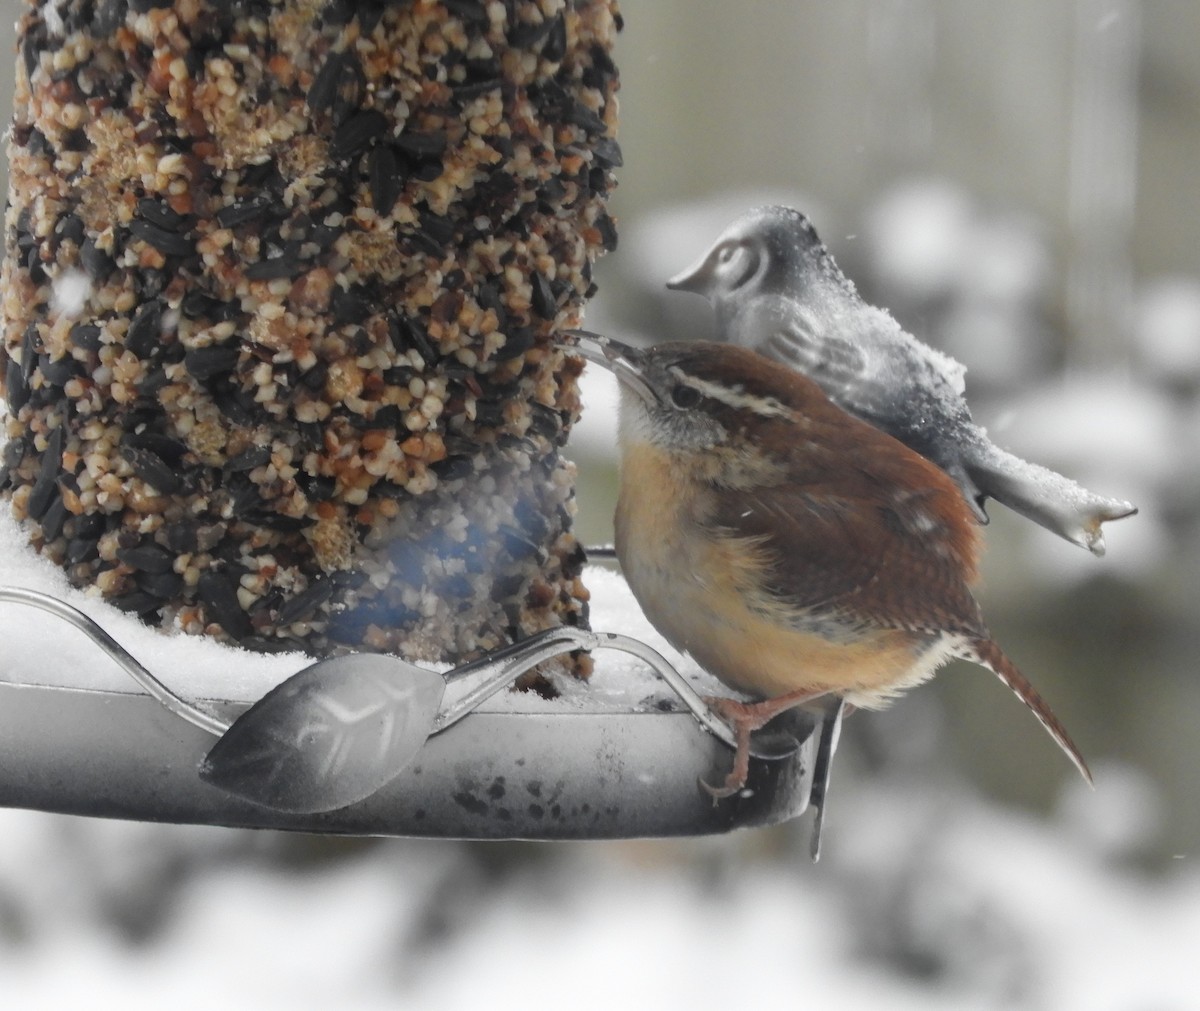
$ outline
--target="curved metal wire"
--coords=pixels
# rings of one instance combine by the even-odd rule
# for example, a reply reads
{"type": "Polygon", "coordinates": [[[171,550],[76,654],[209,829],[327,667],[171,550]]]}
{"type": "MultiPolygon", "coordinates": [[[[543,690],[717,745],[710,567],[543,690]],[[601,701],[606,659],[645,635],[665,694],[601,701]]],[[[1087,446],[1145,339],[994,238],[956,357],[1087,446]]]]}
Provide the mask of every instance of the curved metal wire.
{"type": "Polygon", "coordinates": [[[95,621],[73,606],[41,592],[18,587],[0,587],[0,601],[26,604],[54,615],[66,621],[84,633],[156,700],[175,715],[219,738],[227,731],[231,723],[189,702],[174,692],[148,670],[117,642],[95,621]]]}
{"type": "MultiPolygon", "coordinates": [[[[675,693],[704,729],[735,750],[737,745],[733,732],[725,722],[715,715],[689,681],[658,651],[637,639],[617,633],[591,631],[569,626],[544,631],[478,660],[447,672],[444,676],[449,684],[469,678],[479,678],[479,683],[436,717],[430,736],[444,731],[537,664],[567,651],[581,649],[592,651],[607,648],[633,655],[645,662],[675,693]]],[[[795,750],[789,747],[784,753],[753,744],[751,751],[756,757],[778,758],[795,750]]]]}
{"type": "MultiPolygon", "coordinates": [[[[594,632],[573,627],[550,629],[443,674],[448,685],[469,680],[478,681],[434,719],[429,736],[443,732],[536,665],[564,652],[578,649],[593,650],[606,648],[628,653],[648,664],[679,698],[703,728],[730,747],[737,748],[733,732],[708,706],[686,678],[658,651],[637,639],[616,633],[594,632]]],[[[220,738],[232,723],[182,698],[151,673],[92,619],[71,605],[38,591],[15,587],[0,587],[0,600],[25,604],[58,616],[83,632],[155,699],[176,716],[220,738]]],[[[763,758],[782,757],[778,751],[752,748],[752,753],[763,758]]],[[[408,662],[395,658],[399,666],[408,662]]]]}

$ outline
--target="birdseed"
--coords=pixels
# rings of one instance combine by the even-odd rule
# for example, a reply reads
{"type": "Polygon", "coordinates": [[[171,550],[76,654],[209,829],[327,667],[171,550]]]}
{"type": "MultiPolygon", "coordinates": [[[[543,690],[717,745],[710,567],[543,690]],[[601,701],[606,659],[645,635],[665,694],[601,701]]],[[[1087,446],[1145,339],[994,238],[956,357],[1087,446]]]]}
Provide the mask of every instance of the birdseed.
{"type": "Polygon", "coordinates": [[[559,452],[579,409],[578,364],[555,347],[553,333],[579,323],[594,258],[617,241],[606,204],[621,157],[616,135],[618,75],[609,55],[621,18],[612,0],[409,0],[277,0],[144,2],[31,0],[20,21],[3,280],[4,452],[0,491],[40,552],[82,586],[152,623],[266,649],[299,648],[319,656],[347,648],[400,652],[415,659],[459,661],[551,626],[587,623],[582,551],[572,532],[575,475],[559,452]]]}

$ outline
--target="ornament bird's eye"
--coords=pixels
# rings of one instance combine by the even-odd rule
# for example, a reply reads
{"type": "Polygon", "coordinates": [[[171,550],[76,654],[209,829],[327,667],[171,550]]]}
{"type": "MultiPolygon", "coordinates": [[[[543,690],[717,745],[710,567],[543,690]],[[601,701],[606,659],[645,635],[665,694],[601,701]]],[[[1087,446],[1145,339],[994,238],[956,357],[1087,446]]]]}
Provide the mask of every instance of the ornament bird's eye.
{"type": "Polygon", "coordinates": [[[716,267],[715,271],[720,287],[727,292],[732,292],[744,286],[758,273],[762,260],[761,252],[757,245],[746,241],[731,241],[720,246],[716,252],[716,267]]]}

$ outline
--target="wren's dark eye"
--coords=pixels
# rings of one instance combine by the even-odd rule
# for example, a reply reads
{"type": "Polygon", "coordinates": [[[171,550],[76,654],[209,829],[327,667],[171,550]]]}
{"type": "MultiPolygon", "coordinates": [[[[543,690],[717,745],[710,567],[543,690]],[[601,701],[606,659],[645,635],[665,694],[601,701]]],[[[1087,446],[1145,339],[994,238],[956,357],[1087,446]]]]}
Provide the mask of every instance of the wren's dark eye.
{"type": "Polygon", "coordinates": [[[701,399],[701,393],[693,387],[681,383],[672,388],[670,395],[673,404],[679,409],[690,409],[698,405],[701,399]]]}

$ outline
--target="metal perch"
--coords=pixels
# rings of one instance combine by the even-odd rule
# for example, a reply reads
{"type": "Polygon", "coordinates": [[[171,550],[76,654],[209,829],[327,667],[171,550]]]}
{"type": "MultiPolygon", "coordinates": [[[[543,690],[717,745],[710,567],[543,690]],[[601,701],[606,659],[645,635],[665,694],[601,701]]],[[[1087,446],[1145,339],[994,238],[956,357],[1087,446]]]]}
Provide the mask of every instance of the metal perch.
{"type": "MultiPolygon", "coordinates": [[[[818,759],[817,717],[801,713],[783,730],[756,738],[753,792],[717,811],[696,790],[696,779],[733,741],[728,727],[711,713],[692,685],[659,652],[631,637],[572,628],[552,629],[442,675],[392,656],[354,654],[318,661],[292,676],[252,705],[188,701],[171,690],[90,618],[64,602],[36,591],[0,587],[0,600],[37,607],[77,626],[149,694],[161,712],[175,718],[171,738],[179,740],[181,720],[220,740],[194,759],[186,778],[172,754],[163,755],[184,796],[202,797],[211,807],[214,791],[225,797],[207,814],[156,809],[122,812],[102,803],[81,813],[147,818],[394,834],[556,838],[594,836],[683,834],[770,823],[800,813],[807,804],[818,759]],[[530,668],[564,651],[614,649],[635,655],[652,667],[682,703],[687,713],[480,713],[480,706],[530,668]],[[548,762],[576,778],[573,789],[601,804],[606,794],[620,795],[634,779],[657,779],[664,791],[682,791],[688,802],[681,805],[641,798],[635,806],[608,804],[607,824],[597,824],[587,799],[580,800],[574,816],[563,817],[538,832],[503,822],[468,831],[459,821],[470,765],[479,763],[485,750],[489,767],[510,761],[545,783],[548,762]],[[437,779],[437,775],[451,775],[460,787],[441,817],[431,817],[425,791],[416,791],[421,817],[407,806],[381,817],[379,806],[405,797],[404,781],[437,779]],[[679,748],[680,720],[698,721],[710,734],[691,733],[687,748],[679,748]],[[469,733],[472,723],[501,723],[506,733],[469,733]],[[443,748],[440,735],[461,722],[463,729],[443,748]],[[573,744],[565,744],[561,730],[575,728],[573,744]],[[374,822],[362,822],[364,807],[376,810],[374,822]],[[628,754],[612,753],[614,733],[628,754]]],[[[0,684],[14,696],[2,709],[15,723],[2,734],[14,754],[2,764],[11,770],[28,763],[15,728],[33,729],[21,715],[22,705],[55,699],[64,714],[92,701],[112,712],[113,693],[0,684]]],[[[162,721],[144,711],[145,696],[118,696],[120,713],[140,711],[141,724],[109,739],[102,763],[121,759],[121,746],[162,721]]],[[[12,795],[0,781],[0,801],[58,811],[77,809],[67,789],[62,797],[12,795]]],[[[144,762],[127,786],[135,791],[149,770],[144,762]]],[[[81,743],[73,735],[60,750],[66,756],[81,743]]],[[[85,778],[98,767],[94,760],[76,769],[85,778]]]]}

